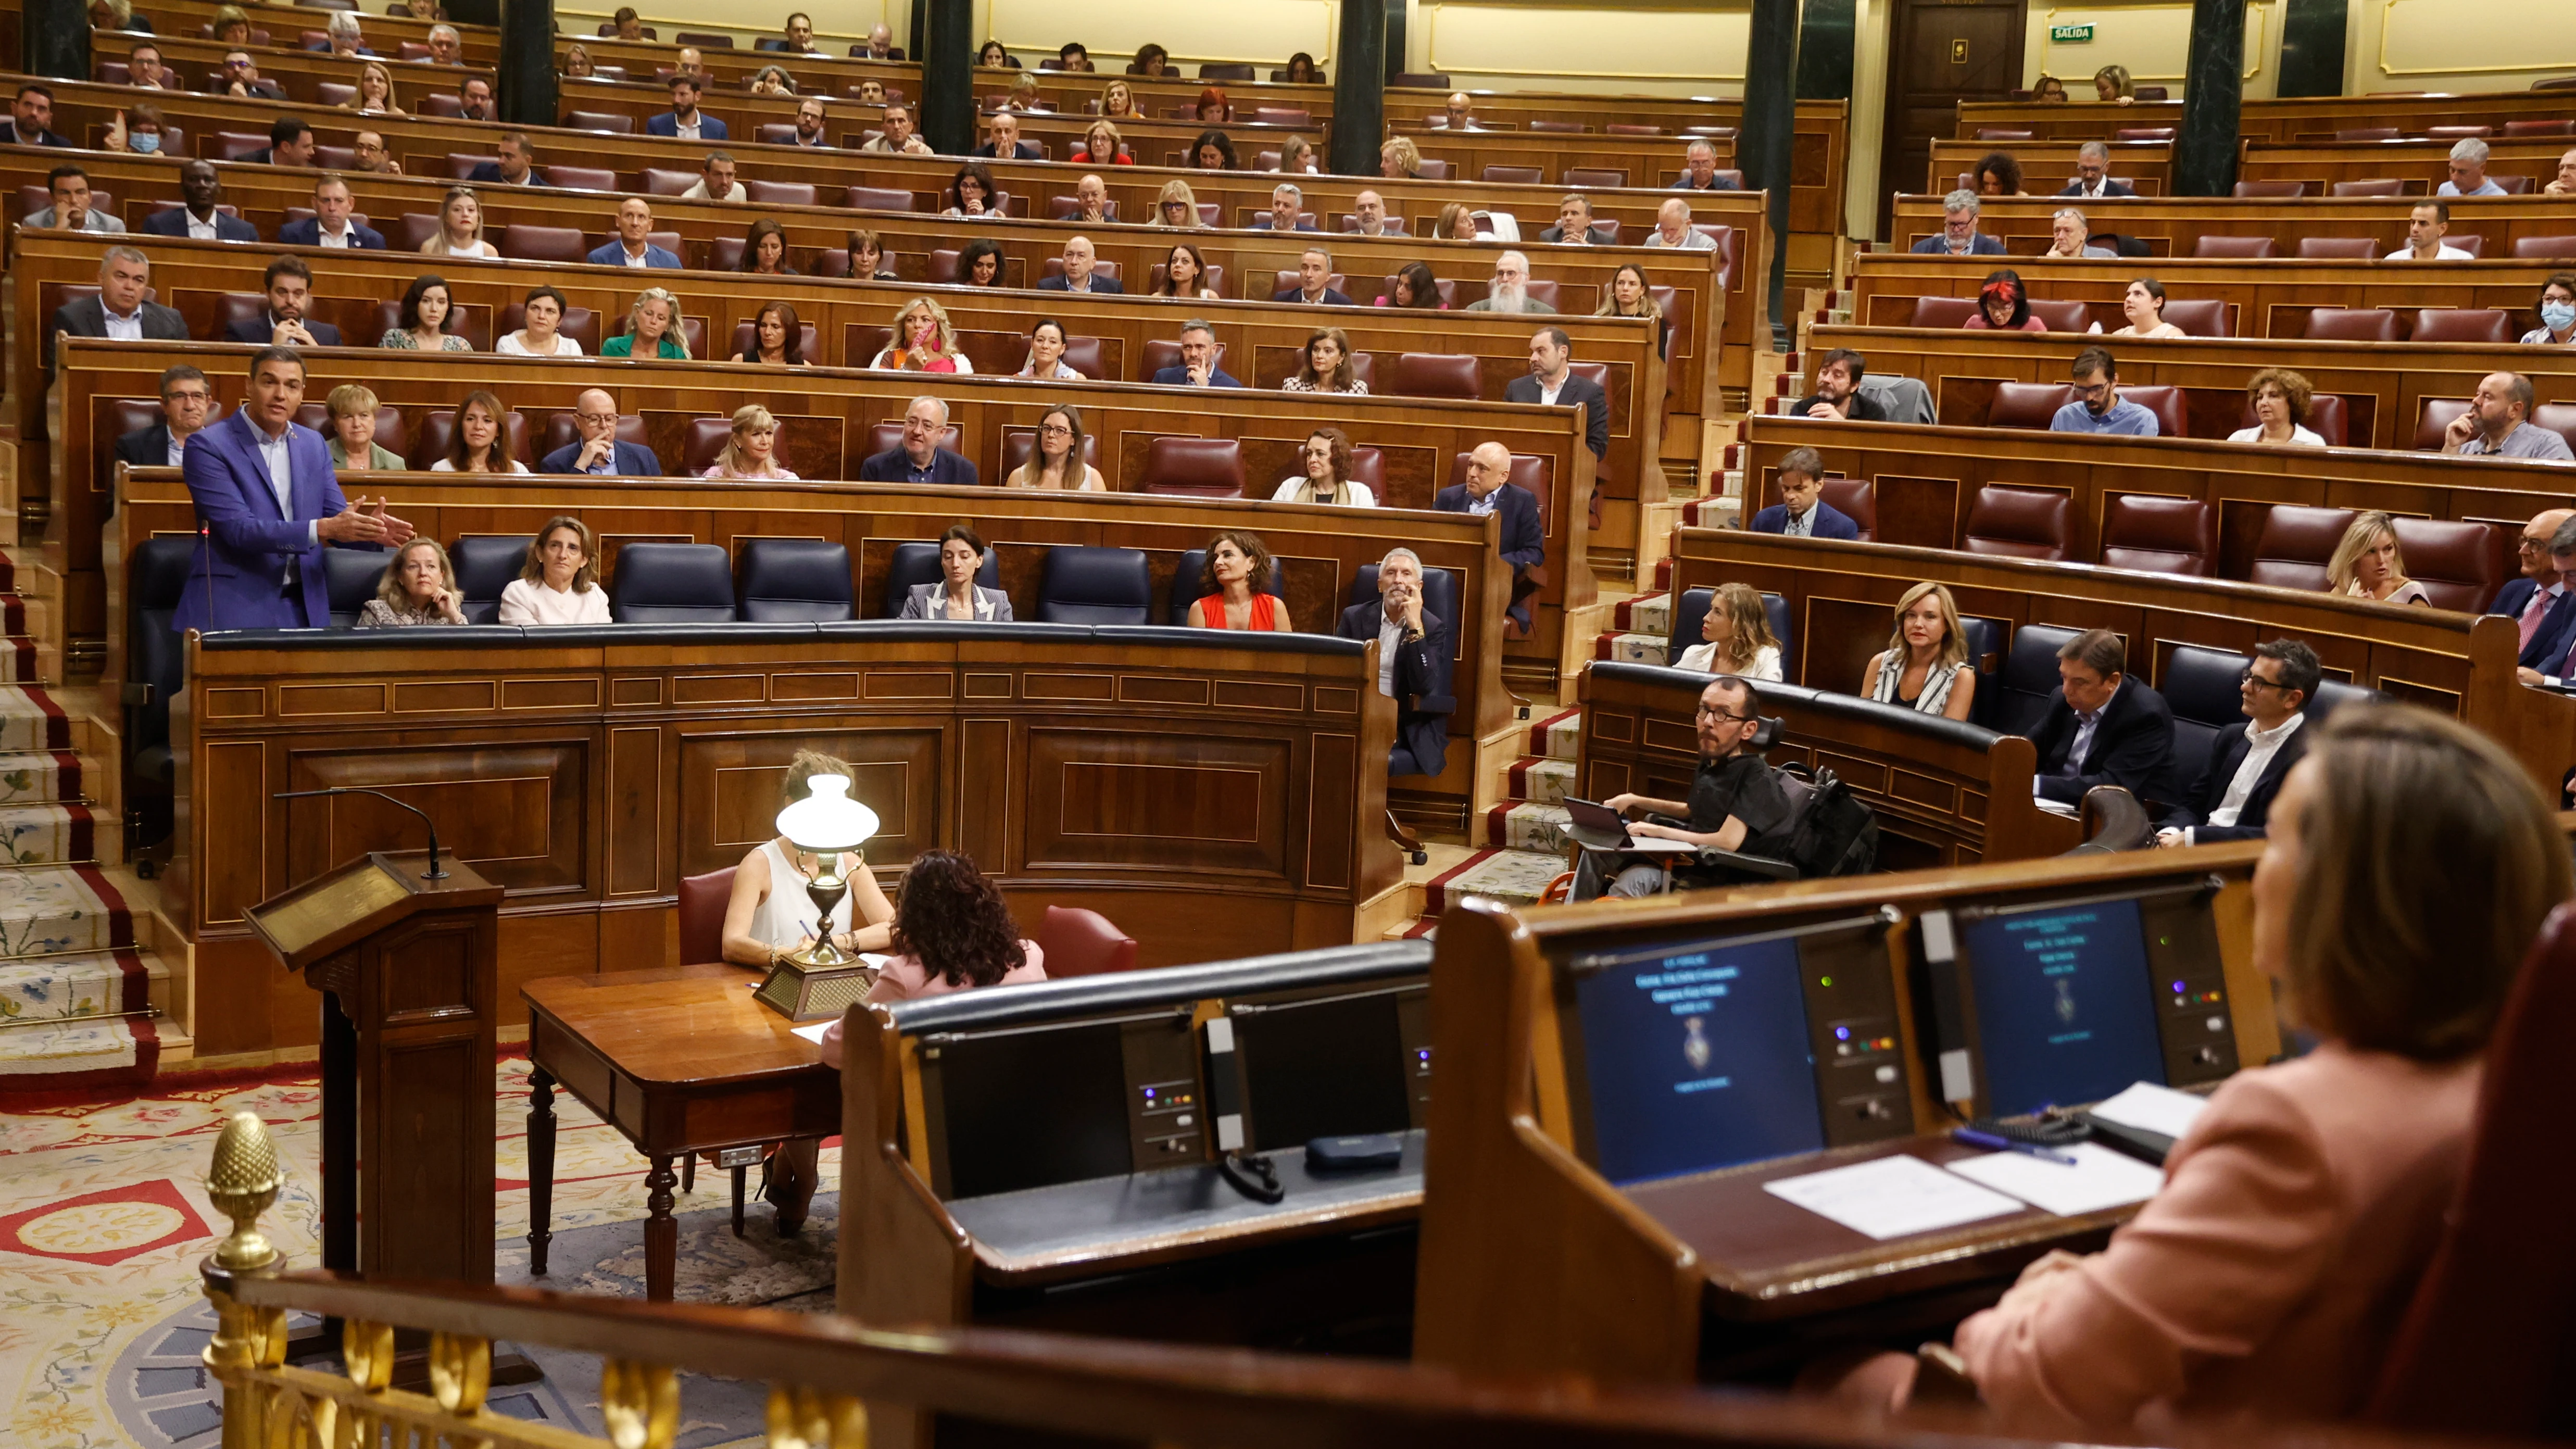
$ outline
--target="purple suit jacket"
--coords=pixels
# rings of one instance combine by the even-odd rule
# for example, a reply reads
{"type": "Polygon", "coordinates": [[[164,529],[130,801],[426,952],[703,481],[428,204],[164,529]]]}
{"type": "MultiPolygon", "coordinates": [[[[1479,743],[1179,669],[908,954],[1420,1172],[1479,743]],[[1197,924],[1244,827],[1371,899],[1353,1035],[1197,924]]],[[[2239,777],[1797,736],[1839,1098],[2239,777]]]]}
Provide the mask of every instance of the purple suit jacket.
{"type": "Polygon", "coordinates": [[[183,477],[191,494],[200,533],[173,626],[175,630],[325,627],[329,604],[320,544],[310,541],[313,521],[339,513],[345,505],[321,434],[291,423],[288,441],[293,517],[282,517],[254,428],[244,411],[239,410],[189,438],[183,453],[183,477]],[[280,581],[289,567],[301,572],[302,609],[288,603],[280,581]]]}

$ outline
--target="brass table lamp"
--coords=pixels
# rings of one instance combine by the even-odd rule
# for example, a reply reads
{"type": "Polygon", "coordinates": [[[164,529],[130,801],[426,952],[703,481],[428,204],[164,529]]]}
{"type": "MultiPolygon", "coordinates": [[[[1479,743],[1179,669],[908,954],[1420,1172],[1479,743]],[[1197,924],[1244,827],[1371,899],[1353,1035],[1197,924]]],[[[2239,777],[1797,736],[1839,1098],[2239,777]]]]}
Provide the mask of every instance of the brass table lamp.
{"type": "Polygon", "coordinates": [[[759,1001],[795,1021],[839,1016],[873,986],[877,970],[858,955],[842,951],[832,940],[831,918],[848,892],[848,881],[840,872],[839,855],[856,850],[875,834],[881,821],[872,809],[849,797],[849,777],[821,774],[808,779],[808,796],[782,809],[775,827],[793,849],[818,857],[817,872],[807,885],[809,898],[818,910],[814,941],[804,948],[779,955],[755,996],[759,1001]]]}

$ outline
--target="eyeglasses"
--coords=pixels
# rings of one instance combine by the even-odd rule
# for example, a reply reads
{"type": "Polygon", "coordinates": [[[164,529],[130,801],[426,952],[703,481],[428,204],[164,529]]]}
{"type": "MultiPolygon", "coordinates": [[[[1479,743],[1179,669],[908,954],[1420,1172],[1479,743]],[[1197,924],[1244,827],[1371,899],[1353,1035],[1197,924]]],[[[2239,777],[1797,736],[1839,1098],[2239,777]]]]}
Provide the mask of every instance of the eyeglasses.
{"type": "Polygon", "coordinates": [[[2283,692],[2287,692],[2287,686],[2279,682],[2265,679],[2256,674],[2248,667],[2240,672],[2240,686],[2251,685],[2283,692]]]}
{"type": "Polygon", "coordinates": [[[619,413],[601,414],[590,412],[577,412],[576,419],[582,423],[600,426],[614,425],[619,420],[619,413]]]}
{"type": "Polygon", "coordinates": [[[1721,719],[1739,722],[1748,722],[1758,717],[1753,715],[1737,714],[1703,705],[1696,710],[1695,717],[1702,720],[1711,719],[1721,719]]]}
{"type": "Polygon", "coordinates": [[[203,404],[211,402],[212,396],[210,392],[194,390],[178,390],[165,395],[165,401],[187,404],[203,404]]]}
{"type": "Polygon", "coordinates": [[[1056,423],[1042,425],[1038,431],[1042,436],[1053,437],[1069,437],[1073,435],[1073,429],[1063,424],[1056,423]]]}

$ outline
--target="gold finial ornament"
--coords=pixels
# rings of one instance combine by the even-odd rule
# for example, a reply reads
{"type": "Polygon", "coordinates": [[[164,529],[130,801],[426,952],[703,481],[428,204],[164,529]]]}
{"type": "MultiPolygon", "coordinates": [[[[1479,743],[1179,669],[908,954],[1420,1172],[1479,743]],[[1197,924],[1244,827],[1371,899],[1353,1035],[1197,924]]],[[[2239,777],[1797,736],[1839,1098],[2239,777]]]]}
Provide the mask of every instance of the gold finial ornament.
{"type": "Polygon", "coordinates": [[[274,1204],[284,1180],[275,1148],[260,1117],[246,1110],[233,1116],[219,1135],[205,1189],[211,1204],[233,1222],[233,1232],[218,1245],[213,1258],[220,1267],[237,1272],[270,1267],[280,1253],[258,1230],[257,1218],[274,1204]]]}
{"type": "Polygon", "coordinates": [[[602,1364],[601,1405],[603,1423],[614,1449],[670,1449],[678,1430],[680,1397],[675,1373],[670,1367],[609,1358],[602,1364]]]}

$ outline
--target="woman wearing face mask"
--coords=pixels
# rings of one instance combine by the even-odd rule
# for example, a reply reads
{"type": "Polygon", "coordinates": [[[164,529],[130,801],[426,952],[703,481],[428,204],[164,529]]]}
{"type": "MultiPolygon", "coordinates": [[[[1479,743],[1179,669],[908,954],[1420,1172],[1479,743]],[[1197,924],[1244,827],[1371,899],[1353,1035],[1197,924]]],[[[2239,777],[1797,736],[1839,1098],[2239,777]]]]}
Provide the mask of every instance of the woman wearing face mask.
{"type": "Polygon", "coordinates": [[[140,102],[119,113],[105,137],[104,149],[142,155],[161,154],[165,122],[158,107],[149,102],[140,102]]]}
{"type": "Polygon", "coordinates": [[[869,362],[871,369],[958,374],[971,374],[973,369],[968,359],[954,344],[954,331],[944,308],[930,298],[916,298],[899,313],[895,325],[895,341],[869,362]]]}
{"type": "Polygon", "coordinates": [[[2544,284],[2537,308],[2540,327],[2519,338],[2522,345],[2568,345],[2576,342],[2576,275],[2561,273],[2551,276],[2544,284]]]}

